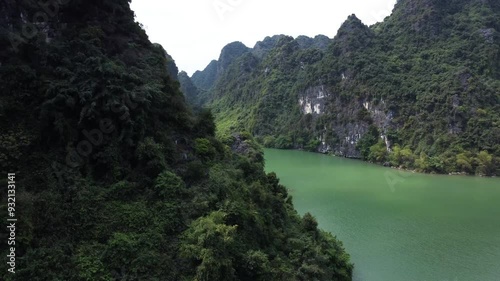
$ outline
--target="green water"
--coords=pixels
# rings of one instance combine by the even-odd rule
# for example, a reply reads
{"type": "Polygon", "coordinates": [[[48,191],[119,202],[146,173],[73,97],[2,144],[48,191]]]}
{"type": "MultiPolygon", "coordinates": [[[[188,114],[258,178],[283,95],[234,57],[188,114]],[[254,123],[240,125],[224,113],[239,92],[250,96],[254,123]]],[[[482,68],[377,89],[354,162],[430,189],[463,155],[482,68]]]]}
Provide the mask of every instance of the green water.
{"type": "Polygon", "coordinates": [[[289,188],[296,208],[300,213],[311,212],[318,220],[320,227],[335,234],[343,242],[355,265],[354,281],[500,281],[500,179],[472,177],[430,175],[407,173],[358,161],[298,151],[288,151],[265,149],[266,172],[276,172],[282,183],[289,188]]]}

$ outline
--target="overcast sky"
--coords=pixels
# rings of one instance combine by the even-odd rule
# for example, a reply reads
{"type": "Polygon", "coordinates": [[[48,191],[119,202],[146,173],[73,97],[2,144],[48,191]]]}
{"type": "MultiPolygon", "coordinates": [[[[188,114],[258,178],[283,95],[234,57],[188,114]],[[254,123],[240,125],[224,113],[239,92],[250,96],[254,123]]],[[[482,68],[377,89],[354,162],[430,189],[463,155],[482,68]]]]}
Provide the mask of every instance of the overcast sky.
{"type": "Polygon", "coordinates": [[[197,70],[202,70],[213,59],[218,59],[221,49],[227,44],[239,40],[250,48],[267,36],[282,34],[293,36],[306,35],[311,37],[320,34],[333,38],[341,24],[352,14],[356,14],[365,24],[370,25],[382,20],[391,13],[396,0],[350,0],[344,1],[330,0],[179,0],[132,0],[131,6],[136,14],[138,22],[142,23],[151,41],[155,43],[160,43],[175,60],[180,70],[184,70],[190,75],[197,70]]]}

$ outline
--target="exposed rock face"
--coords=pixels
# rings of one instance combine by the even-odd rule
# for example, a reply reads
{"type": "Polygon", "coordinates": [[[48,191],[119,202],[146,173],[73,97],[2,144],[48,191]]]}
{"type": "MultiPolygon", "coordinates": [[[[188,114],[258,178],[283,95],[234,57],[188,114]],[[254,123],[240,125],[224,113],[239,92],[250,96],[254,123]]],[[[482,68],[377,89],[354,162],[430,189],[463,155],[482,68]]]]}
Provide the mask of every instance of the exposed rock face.
{"type": "Polygon", "coordinates": [[[392,122],[394,113],[386,108],[386,101],[372,101],[366,100],[362,102],[345,102],[337,95],[328,91],[325,85],[307,88],[304,92],[299,94],[298,104],[303,115],[311,115],[315,120],[322,116],[326,116],[333,121],[319,130],[317,138],[321,142],[316,151],[323,153],[331,152],[337,155],[352,158],[359,158],[360,155],[356,148],[357,143],[366,133],[370,124],[373,123],[381,132],[380,138],[386,143],[387,150],[390,150],[391,144],[387,136],[387,131],[395,125],[392,122]],[[365,109],[368,114],[365,118],[361,118],[353,119],[354,116],[359,116],[365,109]],[[330,135],[335,135],[337,143],[332,142],[330,135]],[[343,120],[354,120],[346,124],[343,120]]]}
{"type": "Polygon", "coordinates": [[[303,95],[299,99],[299,103],[301,110],[303,114],[321,114],[324,112],[325,102],[329,94],[326,90],[324,85],[320,86],[312,87],[306,90],[303,95]]]}
{"type": "Polygon", "coordinates": [[[494,43],[494,35],[496,34],[496,30],[493,28],[484,28],[479,30],[480,34],[484,37],[485,41],[491,44],[494,43]]]}
{"type": "Polygon", "coordinates": [[[233,142],[231,146],[231,150],[234,152],[244,155],[247,155],[251,147],[248,142],[246,142],[243,136],[236,134],[234,134],[233,137],[233,142]]]}
{"type": "Polygon", "coordinates": [[[363,106],[370,114],[372,120],[376,127],[380,130],[381,134],[380,136],[386,145],[387,150],[390,151],[392,144],[388,138],[387,134],[390,129],[395,127],[392,121],[393,120],[394,112],[387,109],[386,102],[383,100],[376,102],[372,101],[367,101],[363,102],[363,106]]]}

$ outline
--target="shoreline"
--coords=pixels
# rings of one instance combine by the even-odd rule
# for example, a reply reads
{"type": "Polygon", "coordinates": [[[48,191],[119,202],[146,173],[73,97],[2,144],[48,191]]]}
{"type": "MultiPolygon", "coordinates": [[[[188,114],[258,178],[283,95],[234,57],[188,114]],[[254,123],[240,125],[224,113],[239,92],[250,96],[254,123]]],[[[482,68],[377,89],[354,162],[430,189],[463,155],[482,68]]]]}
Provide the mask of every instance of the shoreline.
{"type": "Polygon", "coordinates": [[[428,175],[451,176],[457,177],[458,176],[467,177],[490,178],[497,178],[499,175],[494,175],[490,176],[482,175],[469,174],[464,172],[438,173],[432,172],[431,173],[408,169],[400,167],[390,166],[386,166],[382,164],[376,163],[370,161],[366,161],[360,158],[354,157],[341,156],[330,153],[326,153],[318,151],[310,151],[298,148],[286,149],[282,149],[262,146],[263,148],[268,149],[286,150],[295,151],[299,151],[317,154],[321,154],[327,156],[342,158],[357,161],[374,165],[395,170],[402,171],[410,173],[414,173],[428,175]]]}

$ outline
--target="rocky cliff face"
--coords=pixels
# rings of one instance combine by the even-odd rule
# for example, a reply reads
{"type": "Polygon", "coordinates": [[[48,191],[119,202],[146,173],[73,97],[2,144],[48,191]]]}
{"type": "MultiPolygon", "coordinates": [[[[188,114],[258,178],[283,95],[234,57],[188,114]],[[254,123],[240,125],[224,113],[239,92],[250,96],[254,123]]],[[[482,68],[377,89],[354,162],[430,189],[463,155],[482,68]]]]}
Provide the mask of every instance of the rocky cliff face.
{"type": "Polygon", "coordinates": [[[393,112],[386,109],[386,105],[385,101],[361,100],[353,103],[352,101],[344,101],[339,95],[329,91],[325,85],[322,85],[309,88],[299,94],[299,104],[301,112],[304,116],[310,116],[317,121],[326,118],[332,120],[321,127],[317,128],[316,136],[319,141],[317,151],[323,153],[329,153],[350,158],[361,158],[360,153],[356,146],[361,139],[368,131],[370,125],[373,124],[380,129],[380,138],[386,145],[387,150],[390,150],[391,144],[387,137],[387,133],[394,125],[392,121],[393,112]]]}

